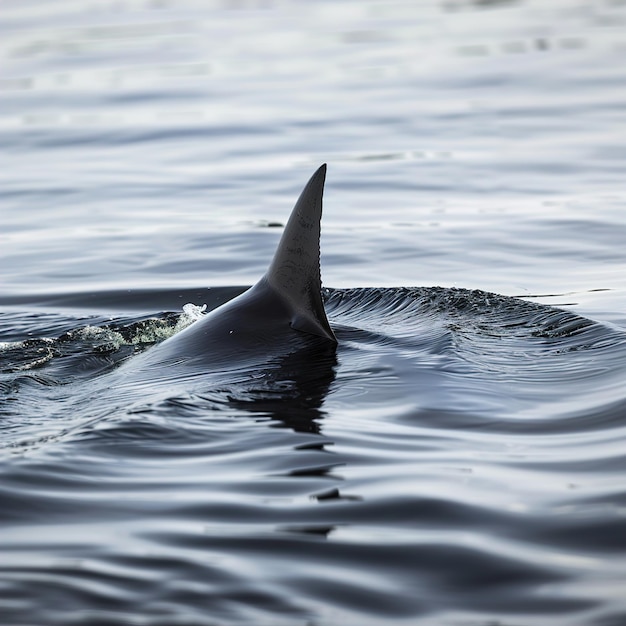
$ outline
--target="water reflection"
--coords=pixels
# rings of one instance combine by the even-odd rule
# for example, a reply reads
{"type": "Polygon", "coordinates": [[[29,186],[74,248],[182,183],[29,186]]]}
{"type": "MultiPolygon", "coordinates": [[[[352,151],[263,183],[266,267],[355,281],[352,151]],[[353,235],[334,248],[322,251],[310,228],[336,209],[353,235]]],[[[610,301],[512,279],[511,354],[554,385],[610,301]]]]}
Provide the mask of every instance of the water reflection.
{"type": "Polygon", "coordinates": [[[320,420],[324,418],[323,403],[335,379],[337,362],[335,344],[313,338],[307,340],[305,347],[280,358],[276,369],[272,370],[262,387],[247,389],[240,394],[234,393],[229,396],[228,402],[230,407],[253,413],[261,413],[276,420],[278,426],[290,428],[297,432],[321,434],[320,420]]]}

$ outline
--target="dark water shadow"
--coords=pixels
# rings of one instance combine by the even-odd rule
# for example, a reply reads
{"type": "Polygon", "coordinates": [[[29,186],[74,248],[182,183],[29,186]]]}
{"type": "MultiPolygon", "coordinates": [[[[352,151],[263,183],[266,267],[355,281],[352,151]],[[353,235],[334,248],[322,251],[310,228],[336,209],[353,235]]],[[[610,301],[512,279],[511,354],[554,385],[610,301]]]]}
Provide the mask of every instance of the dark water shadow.
{"type": "Polygon", "coordinates": [[[276,363],[276,367],[271,370],[261,385],[230,391],[227,403],[229,407],[255,414],[261,414],[274,420],[277,426],[290,428],[296,432],[303,432],[321,434],[320,420],[324,418],[323,404],[335,379],[337,362],[336,351],[336,344],[311,337],[303,348],[279,358],[276,363]]]}

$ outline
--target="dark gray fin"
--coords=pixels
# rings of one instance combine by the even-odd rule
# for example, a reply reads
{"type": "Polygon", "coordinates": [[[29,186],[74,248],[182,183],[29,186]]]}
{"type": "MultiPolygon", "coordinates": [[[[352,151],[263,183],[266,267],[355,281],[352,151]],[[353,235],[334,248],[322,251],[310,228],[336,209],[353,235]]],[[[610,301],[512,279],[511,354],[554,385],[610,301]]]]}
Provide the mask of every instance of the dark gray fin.
{"type": "Polygon", "coordinates": [[[322,211],[322,198],[326,172],[326,163],[316,171],[308,182],[295,205],[265,278],[271,287],[289,304],[293,314],[291,325],[295,329],[323,337],[336,342],[336,338],[329,324],[324,308],[321,295],[320,252],[320,226],[322,211]]]}

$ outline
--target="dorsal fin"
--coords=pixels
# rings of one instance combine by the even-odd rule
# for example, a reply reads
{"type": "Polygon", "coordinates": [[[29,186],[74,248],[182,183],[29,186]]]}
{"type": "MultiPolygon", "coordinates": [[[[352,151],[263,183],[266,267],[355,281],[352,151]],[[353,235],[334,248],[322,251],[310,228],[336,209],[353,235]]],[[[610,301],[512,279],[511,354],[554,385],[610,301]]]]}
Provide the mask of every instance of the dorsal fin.
{"type": "Polygon", "coordinates": [[[336,342],[336,338],[328,322],[321,297],[320,253],[320,226],[322,211],[322,198],[326,172],[326,163],[312,175],[295,205],[284,231],[273,259],[264,278],[278,294],[288,302],[294,313],[291,325],[295,329],[320,336],[336,342]]]}

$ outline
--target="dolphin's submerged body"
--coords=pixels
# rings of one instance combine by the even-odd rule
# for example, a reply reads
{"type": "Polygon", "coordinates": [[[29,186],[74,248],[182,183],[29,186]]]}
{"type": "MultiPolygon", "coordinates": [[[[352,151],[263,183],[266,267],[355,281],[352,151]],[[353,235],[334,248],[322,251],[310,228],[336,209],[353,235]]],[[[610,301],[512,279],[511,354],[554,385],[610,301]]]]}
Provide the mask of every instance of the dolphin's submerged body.
{"type": "MultiPolygon", "coordinates": [[[[320,226],[322,211],[322,198],[326,172],[325,163],[310,178],[294,207],[267,272],[255,285],[163,342],[130,359],[117,370],[115,377],[132,381],[133,385],[139,382],[156,382],[155,371],[163,371],[165,384],[169,387],[175,382],[193,384],[209,374],[223,373],[232,376],[235,371],[249,374],[261,366],[269,372],[284,369],[285,359],[296,360],[294,354],[303,354],[303,360],[308,360],[313,352],[323,355],[333,354],[337,341],[328,321],[322,300],[320,266],[320,226]]],[[[289,375],[292,379],[294,372],[289,367],[289,375]]]]}

